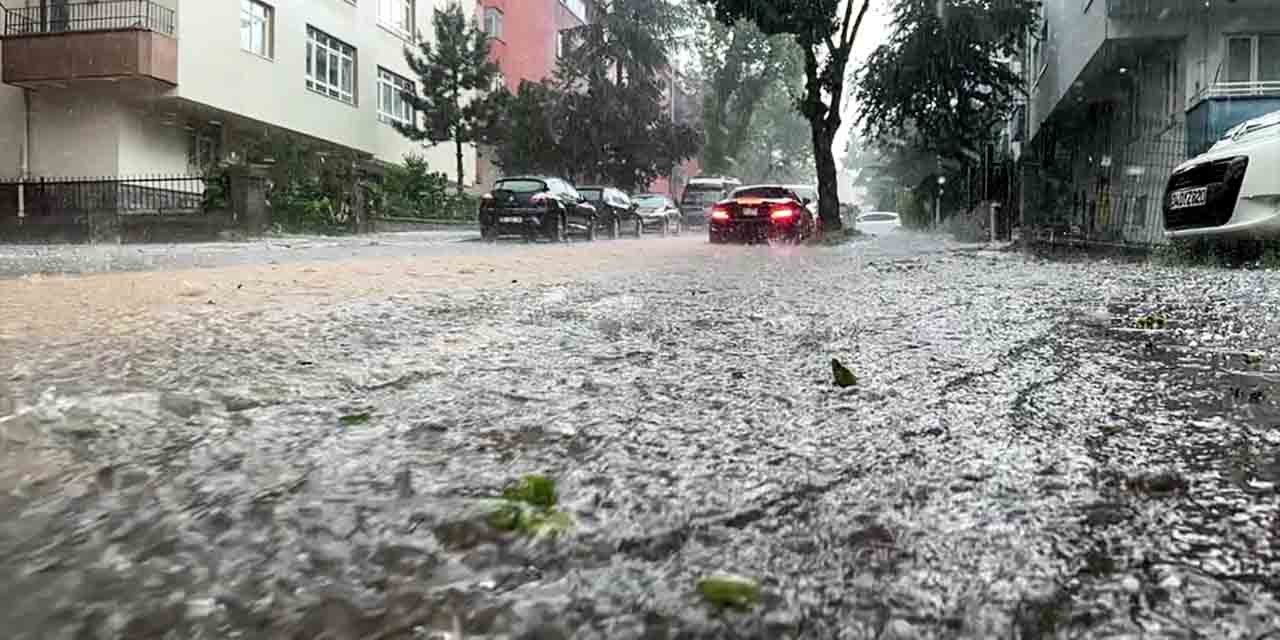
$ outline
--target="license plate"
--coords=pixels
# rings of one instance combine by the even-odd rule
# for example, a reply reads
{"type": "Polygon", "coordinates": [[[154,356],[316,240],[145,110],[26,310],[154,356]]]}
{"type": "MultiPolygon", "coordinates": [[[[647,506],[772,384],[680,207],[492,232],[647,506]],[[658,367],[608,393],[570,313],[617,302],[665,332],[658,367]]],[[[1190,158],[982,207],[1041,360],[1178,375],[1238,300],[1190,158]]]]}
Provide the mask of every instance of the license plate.
{"type": "Polygon", "coordinates": [[[1169,210],[1176,210],[1206,205],[1207,199],[1207,187],[1198,187],[1196,188],[1184,189],[1172,192],[1169,196],[1169,210]]]}
{"type": "Polygon", "coordinates": [[[522,223],[524,220],[520,217],[501,217],[500,220],[501,223],[517,223],[515,224],[522,223]]]}
{"type": "Polygon", "coordinates": [[[742,215],[745,217],[754,217],[758,215],[758,209],[751,207],[743,207],[742,210],[742,215]]]}

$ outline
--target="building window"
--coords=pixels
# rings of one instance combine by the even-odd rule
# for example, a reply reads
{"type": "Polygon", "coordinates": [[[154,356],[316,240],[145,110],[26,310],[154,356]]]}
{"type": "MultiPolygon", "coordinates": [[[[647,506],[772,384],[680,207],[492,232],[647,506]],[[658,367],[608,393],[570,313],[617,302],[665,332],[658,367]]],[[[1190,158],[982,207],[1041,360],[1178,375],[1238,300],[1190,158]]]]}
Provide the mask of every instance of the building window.
{"type": "Polygon", "coordinates": [[[586,22],[586,5],[585,0],[561,0],[561,4],[565,7],[576,17],[582,22],[586,22]]]}
{"type": "Polygon", "coordinates": [[[415,0],[378,0],[378,19],[380,23],[406,35],[412,36],[414,32],[414,26],[415,0]]]}
{"type": "Polygon", "coordinates": [[[382,68],[378,68],[378,120],[387,123],[398,123],[411,126],[414,124],[414,112],[411,106],[404,96],[405,92],[411,94],[415,92],[415,86],[413,82],[399,75],[382,68]]]}
{"type": "Polygon", "coordinates": [[[1280,34],[1230,36],[1227,40],[1227,83],[1238,83],[1280,82],[1280,34]]]}
{"type": "Polygon", "coordinates": [[[556,55],[557,59],[563,58],[566,52],[565,45],[565,41],[566,37],[564,31],[557,31],[556,38],[556,55]]]}
{"type": "Polygon", "coordinates": [[[306,52],[306,86],[310,89],[350,104],[355,104],[356,51],[354,47],[312,27],[308,27],[308,38],[306,52]]]}
{"type": "Polygon", "coordinates": [[[273,54],[273,25],[274,12],[272,7],[256,0],[241,0],[241,45],[244,50],[270,59],[273,54]]]}
{"type": "Polygon", "coordinates": [[[503,14],[501,10],[493,7],[486,7],[484,13],[484,31],[488,37],[501,40],[503,37],[503,14]]]}

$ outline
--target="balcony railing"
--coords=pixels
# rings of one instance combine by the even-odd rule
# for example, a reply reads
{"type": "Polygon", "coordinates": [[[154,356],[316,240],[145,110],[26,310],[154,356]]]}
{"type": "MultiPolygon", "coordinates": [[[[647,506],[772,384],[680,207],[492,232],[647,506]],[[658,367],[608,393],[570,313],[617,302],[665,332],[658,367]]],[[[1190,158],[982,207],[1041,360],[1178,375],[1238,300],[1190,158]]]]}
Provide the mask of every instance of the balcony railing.
{"type": "Polygon", "coordinates": [[[1256,81],[1254,82],[1221,82],[1212,84],[1203,91],[1200,97],[1205,98],[1261,97],[1280,97],[1280,81],[1256,81]]]}
{"type": "Polygon", "coordinates": [[[50,3],[43,6],[25,7],[5,9],[4,37],[75,32],[138,30],[152,31],[169,36],[175,35],[176,25],[175,10],[148,0],[97,0],[62,4],[50,3]]]}

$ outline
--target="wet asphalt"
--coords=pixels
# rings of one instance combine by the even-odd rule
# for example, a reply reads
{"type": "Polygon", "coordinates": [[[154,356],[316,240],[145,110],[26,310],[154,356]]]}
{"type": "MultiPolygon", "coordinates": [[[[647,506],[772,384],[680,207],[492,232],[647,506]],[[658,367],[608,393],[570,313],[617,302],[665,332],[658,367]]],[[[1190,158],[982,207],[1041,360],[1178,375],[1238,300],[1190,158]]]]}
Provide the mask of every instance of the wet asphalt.
{"type": "Polygon", "coordinates": [[[317,269],[343,270],[373,254],[510,257],[526,271],[551,262],[583,267],[541,284],[433,287],[354,299],[280,302],[153,320],[101,337],[21,336],[0,344],[0,479],[0,627],[8,638],[1070,638],[1088,637],[1260,638],[1280,627],[1278,363],[1280,358],[1279,273],[1157,267],[1132,262],[1056,261],[903,234],[825,248],[711,246],[699,237],[626,241],[637,250],[603,268],[586,245],[485,245],[435,237],[319,250],[309,258],[317,269]],[[532,472],[554,477],[571,529],[544,539],[498,530],[487,517],[505,486],[532,472]],[[759,581],[761,598],[748,612],[713,608],[694,589],[701,577],[728,572],[759,581]],[[853,388],[832,385],[832,357],[859,376],[853,388]]]}

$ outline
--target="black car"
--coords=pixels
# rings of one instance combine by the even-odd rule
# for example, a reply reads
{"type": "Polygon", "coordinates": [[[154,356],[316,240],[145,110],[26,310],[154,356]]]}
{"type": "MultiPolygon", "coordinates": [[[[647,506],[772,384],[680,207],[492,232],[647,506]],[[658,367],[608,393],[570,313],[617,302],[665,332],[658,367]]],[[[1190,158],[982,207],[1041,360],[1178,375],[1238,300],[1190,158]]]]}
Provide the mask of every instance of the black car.
{"type": "Polygon", "coordinates": [[[633,202],[637,205],[637,212],[642,221],[644,230],[653,230],[664,236],[681,233],[684,227],[684,217],[679,208],[670,197],[662,194],[641,194],[633,198],[633,202]]]}
{"type": "Polygon", "coordinates": [[[567,181],[555,177],[533,176],[521,176],[499,179],[492,191],[482,196],[479,213],[482,238],[492,242],[503,236],[519,236],[531,241],[541,237],[557,242],[567,242],[570,233],[583,236],[588,240],[595,240],[597,212],[567,181]]]}
{"type": "Polygon", "coordinates": [[[812,236],[817,228],[817,219],[810,208],[811,201],[800,196],[793,190],[781,185],[755,185],[737,189],[726,199],[714,204],[709,221],[709,239],[711,243],[742,242],[746,243],[767,242],[797,242],[812,236]]]}
{"type": "Polygon", "coordinates": [[[643,231],[635,204],[624,192],[611,187],[597,186],[585,186],[577,189],[597,210],[597,228],[613,240],[625,233],[640,236],[643,231]]]}

